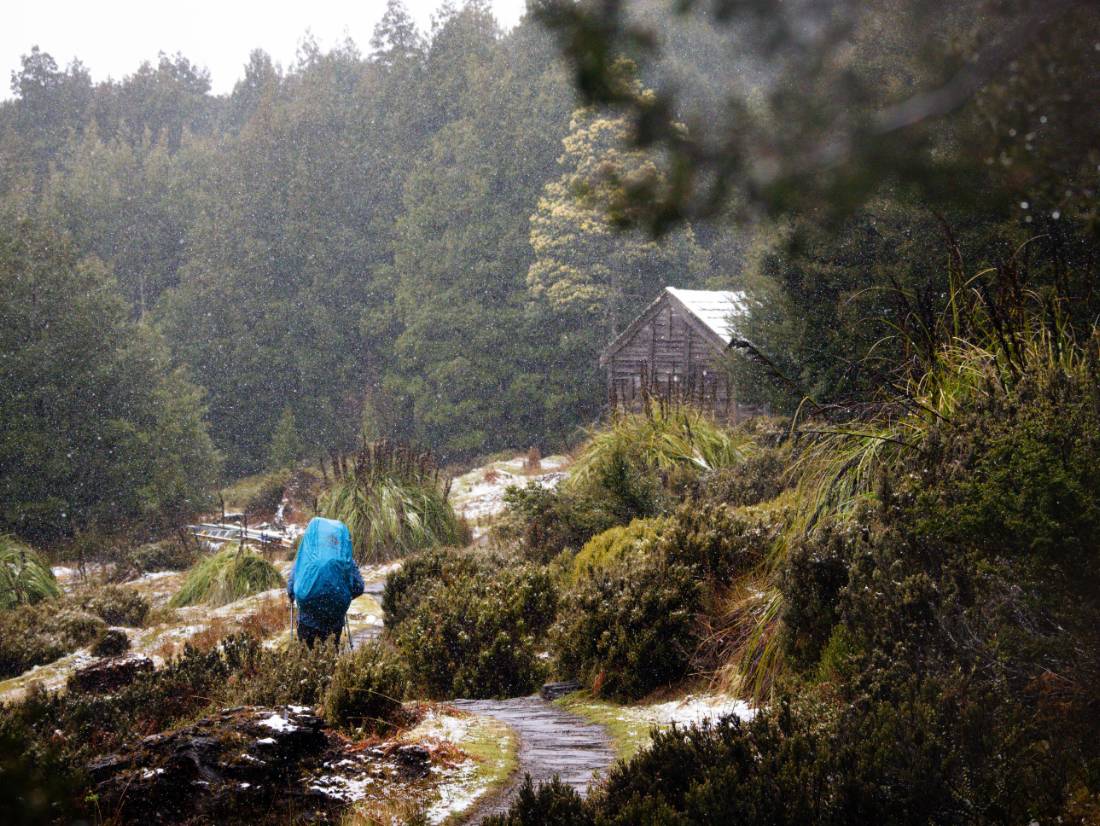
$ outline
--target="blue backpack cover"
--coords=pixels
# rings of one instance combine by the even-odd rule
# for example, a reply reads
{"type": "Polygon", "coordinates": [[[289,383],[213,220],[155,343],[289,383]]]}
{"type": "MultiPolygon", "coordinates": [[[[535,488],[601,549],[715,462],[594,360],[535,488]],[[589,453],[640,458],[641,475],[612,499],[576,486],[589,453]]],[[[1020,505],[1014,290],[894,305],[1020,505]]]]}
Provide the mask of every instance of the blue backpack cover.
{"type": "Polygon", "coordinates": [[[288,592],[297,600],[303,622],[314,627],[339,627],[351,601],[357,594],[353,592],[354,585],[362,581],[353,557],[350,530],[340,521],[316,517],[310,521],[300,543],[288,583],[288,592]]]}

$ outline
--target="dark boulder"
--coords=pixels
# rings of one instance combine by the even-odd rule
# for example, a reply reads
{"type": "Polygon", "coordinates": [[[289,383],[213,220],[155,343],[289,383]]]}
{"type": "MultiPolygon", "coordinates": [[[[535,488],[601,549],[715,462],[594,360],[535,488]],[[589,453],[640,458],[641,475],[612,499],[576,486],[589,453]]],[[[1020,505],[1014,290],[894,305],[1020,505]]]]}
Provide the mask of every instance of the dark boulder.
{"type": "Polygon", "coordinates": [[[424,777],[430,772],[431,754],[427,748],[418,744],[409,744],[398,747],[394,752],[394,756],[398,765],[404,774],[413,777],[424,777]]]}
{"type": "Polygon", "coordinates": [[[285,706],[273,708],[243,707],[224,710],[177,731],[145,737],[127,752],[98,758],[86,766],[103,811],[109,811],[121,822],[178,823],[236,822],[259,823],[286,822],[288,811],[307,821],[329,822],[354,798],[364,779],[423,777],[430,771],[431,754],[421,746],[402,746],[388,751],[367,749],[325,729],[322,719],[303,706],[285,706]]]}
{"type": "Polygon", "coordinates": [[[540,690],[540,696],[547,701],[552,701],[581,689],[581,683],[574,681],[569,681],[565,682],[553,682],[544,684],[540,690]]]}
{"type": "Polygon", "coordinates": [[[151,659],[143,656],[124,656],[102,659],[77,670],[69,677],[68,686],[69,691],[84,693],[111,693],[133,682],[140,674],[152,672],[154,667],[151,659]]]}

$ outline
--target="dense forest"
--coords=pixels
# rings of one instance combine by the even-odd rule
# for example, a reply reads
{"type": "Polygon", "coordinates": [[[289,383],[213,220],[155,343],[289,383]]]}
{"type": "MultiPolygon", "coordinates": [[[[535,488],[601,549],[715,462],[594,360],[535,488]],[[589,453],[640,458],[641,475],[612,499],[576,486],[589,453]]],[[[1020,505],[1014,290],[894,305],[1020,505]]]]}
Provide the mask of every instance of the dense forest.
{"type": "MultiPolygon", "coordinates": [[[[261,50],[253,53],[231,95],[213,96],[208,76],[183,55],[163,55],[118,81],[94,83],[79,61],[63,68],[35,47],[12,78],[13,99],[0,106],[0,193],[7,228],[17,221],[41,241],[4,248],[7,279],[36,266],[78,268],[100,291],[94,302],[109,302],[117,330],[95,329],[96,345],[119,355],[133,338],[157,352],[155,377],[96,376],[98,391],[66,363],[52,360],[32,378],[8,364],[3,383],[30,382],[5,412],[5,525],[29,532],[88,523],[98,495],[119,515],[139,512],[138,488],[159,502],[169,493],[151,489],[153,469],[72,467],[59,479],[48,469],[61,453],[82,456],[106,438],[122,458],[128,438],[151,438],[147,400],[102,416],[96,406],[74,405],[70,442],[34,445],[34,404],[50,405],[42,394],[81,385],[107,405],[110,394],[142,392],[174,375],[171,402],[182,416],[204,417],[228,475],[267,468],[277,426],[292,427],[302,456],[314,459],[353,447],[361,433],[415,440],[451,461],[518,445],[559,448],[596,416],[605,397],[595,359],[617,323],[648,302],[664,284],[729,283],[741,261],[735,233],[679,231],[668,243],[654,243],[641,232],[617,236],[592,205],[576,204],[574,181],[596,164],[640,165],[643,159],[615,147],[626,127],[613,116],[580,109],[550,35],[530,18],[503,34],[483,2],[444,7],[429,37],[420,34],[400,3],[390,4],[366,51],[351,41],[325,53],[306,37],[294,65],[280,69],[261,50]],[[96,482],[100,472],[134,480],[125,492],[96,482]],[[74,487],[89,491],[84,500],[70,499],[74,487]]],[[[6,324],[13,351],[43,367],[26,345],[64,349],[103,308],[79,305],[80,291],[43,295],[42,311],[56,322],[47,332],[6,324]]],[[[5,317],[23,312],[25,296],[5,288],[5,317]]],[[[184,473],[172,495],[187,497],[205,477],[184,473]]],[[[190,446],[207,452],[198,463],[217,472],[208,444],[190,446]]]]}
{"type": "Polygon", "coordinates": [[[1100,302],[1097,288],[1100,18],[1089,0],[709,0],[532,0],[517,27],[503,32],[485,0],[446,3],[424,34],[399,0],[390,0],[370,43],[322,50],[307,36],[289,67],[255,50],[231,94],[211,95],[209,75],[182,55],[162,55],[119,80],[92,83],[87,67],[28,50],[0,114],[0,782],[0,811],[16,822],[458,822],[464,817],[499,826],[650,824],[1091,824],[1100,822],[1100,302]],[[598,354],[666,286],[745,292],[728,351],[716,363],[759,417],[720,420],[669,388],[647,388],[635,408],[608,404],[598,354]],[[299,564],[323,522],[348,579],[343,612],[303,645],[299,564]],[[532,719],[570,735],[530,748],[532,719]],[[554,779],[576,758],[586,775],[554,779]]]}

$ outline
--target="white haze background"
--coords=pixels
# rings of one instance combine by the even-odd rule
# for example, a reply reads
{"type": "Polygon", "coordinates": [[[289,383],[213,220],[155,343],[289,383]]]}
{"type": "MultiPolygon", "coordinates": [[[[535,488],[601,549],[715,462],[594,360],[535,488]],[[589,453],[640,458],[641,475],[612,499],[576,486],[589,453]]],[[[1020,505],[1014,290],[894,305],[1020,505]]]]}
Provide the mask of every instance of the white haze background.
{"type": "MultiPolygon", "coordinates": [[[[324,50],[350,36],[364,52],[368,50],[371,33],[385,10],[385,0],[338,2],[331,0],[245,0],[192,0],[185,2],[130,0],[92,3],[87,0],[55,0],[51,2],[16,0],[6,12],[0,31],[0,99],[11,98],[10,79],[22,56],[35,45],[52,55],[62,68],[78,57],[90,71],[93,80],[120,79],[136,70],[143,60],[156,61],[159,50],[172,55],[179,51],[194,63],[209,69],[214,94],[227,94],[242,75],[250,50],[261,47],[285,68],[294,61],[298,45],[308,30],[324,50]]],[[[525,11],[525,0],[490,0],[499,24],[506,29],[515,25],[525,11]]],[[[443,0],[403,0],[422,31],[430,31],[432,16],[443,0]]]]}

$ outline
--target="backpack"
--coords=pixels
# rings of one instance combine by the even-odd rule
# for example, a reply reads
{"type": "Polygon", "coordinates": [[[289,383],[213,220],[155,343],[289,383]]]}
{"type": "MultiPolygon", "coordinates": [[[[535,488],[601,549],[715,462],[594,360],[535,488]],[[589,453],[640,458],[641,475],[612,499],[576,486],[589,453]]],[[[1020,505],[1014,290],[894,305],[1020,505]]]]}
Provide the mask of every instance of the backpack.
{"type": "Polygon", "coordinates": [[[293,590],[303,618],[309,618],[318,626],[339,626],[352,600],[351,586],[357,572],[352,553],[352,544],[349,530],[342,522],[315,516],[310,522],[300,542],[292,573],[293,590]]]}

